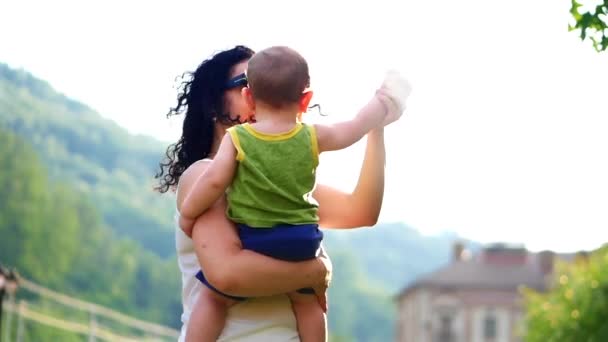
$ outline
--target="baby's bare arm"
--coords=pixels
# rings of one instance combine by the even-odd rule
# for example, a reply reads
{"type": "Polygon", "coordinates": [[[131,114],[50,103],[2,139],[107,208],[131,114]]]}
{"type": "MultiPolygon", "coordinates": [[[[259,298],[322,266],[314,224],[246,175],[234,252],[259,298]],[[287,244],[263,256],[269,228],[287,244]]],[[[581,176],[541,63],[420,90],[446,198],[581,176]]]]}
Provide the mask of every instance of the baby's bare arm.
{"type": "Polygon", "coordinates": [[[318,146],[319,152],[337,150],[345,148],[353,144],[359,140],[372,129],[382,126],[385,120],[384,124],[392,122],[398,119],[402,114],[405,107],[405,102],[411,92],[411,84],[396,71],[389,71],[386,76],[381,87],[376,93],[369,103],[362,108],[354,119],[330,125],[316,125],[318,146]]]}
{"type": "Polygon", "coordinates": [[[192,189],[187,195],[182,204],[180,210],[180,215],[185,218],[192,220],[199,216],[215,203],[225,192],[227,188],[231,183],[235,173],[237,164],[236,155],[236,150],[228,133],[226,134],[213,161],[205,171],[198,178],[192,189]]]}
{"type": "Polygon", "coordinates": [[[377,94],[361,109],[355,118],[345,121],[329,125],[323,125],[319,124],[315,125],[317,137],[319,152],[339,150],[350,146],[358,141],[371,130],[382,125],[387,113],[386,107],[380,98],[380,95],[377,94]]]}

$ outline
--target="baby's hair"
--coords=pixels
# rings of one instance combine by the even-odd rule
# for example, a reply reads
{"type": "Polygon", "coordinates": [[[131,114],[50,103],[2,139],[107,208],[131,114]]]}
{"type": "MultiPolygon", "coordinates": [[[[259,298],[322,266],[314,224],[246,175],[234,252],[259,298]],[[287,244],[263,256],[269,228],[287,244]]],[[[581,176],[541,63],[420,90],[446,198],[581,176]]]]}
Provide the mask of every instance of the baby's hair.
{"type": "Polygon", "coordinates": [[[292,49],[284,46],[275,46],[263,50],[255,54],[250,60],[248,64],[247,77],[252,94],[255,99],[263,102],[271,106],[279,108],[285,105],[296,103],[300,100],[304,91],[310,84],[310,79],[308,65],[306,61],[299,53],[292,49]]]}

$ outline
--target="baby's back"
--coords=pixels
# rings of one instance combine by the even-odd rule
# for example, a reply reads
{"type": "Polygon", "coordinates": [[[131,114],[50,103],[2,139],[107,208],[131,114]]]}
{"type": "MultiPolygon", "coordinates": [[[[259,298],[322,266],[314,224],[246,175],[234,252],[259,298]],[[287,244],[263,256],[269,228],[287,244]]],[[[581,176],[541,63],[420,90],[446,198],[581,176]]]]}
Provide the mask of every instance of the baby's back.
{"type": "Polygon", "coordinates": [[[248,124],[235,126],[228,130],[237,151],[238,167],[232,184],[228,192],[228,215],[231,220],[253,227],[272,227],[279,224],[289,224],[296,225],[317,223],[317,204],[312,197],[316,179],[315,175],[318,162],[318,151],[314,127],[298,123],[291,131],[279,134],[266,134],[258,131],[248,124]]]}

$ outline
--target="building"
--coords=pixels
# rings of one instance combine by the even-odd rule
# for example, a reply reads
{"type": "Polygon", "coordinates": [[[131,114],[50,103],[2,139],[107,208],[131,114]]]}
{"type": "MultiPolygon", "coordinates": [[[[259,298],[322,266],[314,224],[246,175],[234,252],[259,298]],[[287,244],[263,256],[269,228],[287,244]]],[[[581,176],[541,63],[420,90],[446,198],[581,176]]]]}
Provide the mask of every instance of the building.
{"type": "MultiPolygon", "coordinates": [[[[555,253],[548,251],[533,254],[521,245],[494,244],[484,247],[476,256],[471,256],[461,243],[456,243],[453,248],[453,257],[448,265],[417,280],[404,289],[398,296],[398,314],[396,338],[398,342],[513,342],[520,341],[518,330],[523,315],[520,288],[524,286],[541,291],[545,289],[553,269],[555,253]]],[[[559,255],[569,260],[572,256],[567,255],[559,255]]]]}

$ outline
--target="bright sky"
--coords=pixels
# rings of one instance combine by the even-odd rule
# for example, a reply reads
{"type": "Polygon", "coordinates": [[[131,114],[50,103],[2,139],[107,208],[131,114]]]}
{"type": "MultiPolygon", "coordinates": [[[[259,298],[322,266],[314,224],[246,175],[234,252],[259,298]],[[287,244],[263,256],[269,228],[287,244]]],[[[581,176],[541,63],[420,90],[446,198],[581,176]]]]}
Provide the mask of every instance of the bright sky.
{"type": "MultiPolygon", "coordinates": [[[[481,242],[523,242],[532,250],[548,248],[566,252],[597,247],[608,239],[608,112],[605,101],[608,76],[608,53],[597,54],[588,42],[581,42],[575,33],[567,33],[569,1],[539,0],[488,1],[473,0],[329,2],[331,1],[229,1],[154,2],[146,1],[11,1],[2,5],[0,60],[14,67],[22,67],[51,83],[56,89],[87,104],[132,132],[150,135],[171,143],[178,138],[180,122],[163,117],[175,100],[174,77],[193,68],[214,51],[244,43],[257,50],[272,45],[288,45],[300,51],[309,61],[317,100],[331,117],[322,119],[311,115],[311,121],[332,121],[351,117],[368,99],[388,67],[395,67],[406,73],[415,87],[405,118],[387,129],[387,187],[381,221],[402,221],[430,235],[447,229],[481,242]]],[[[353,188],[357,178],[364,146],[362,142],[349,150],[323,156],[319,179],[343,189],[353,188]]]]}

